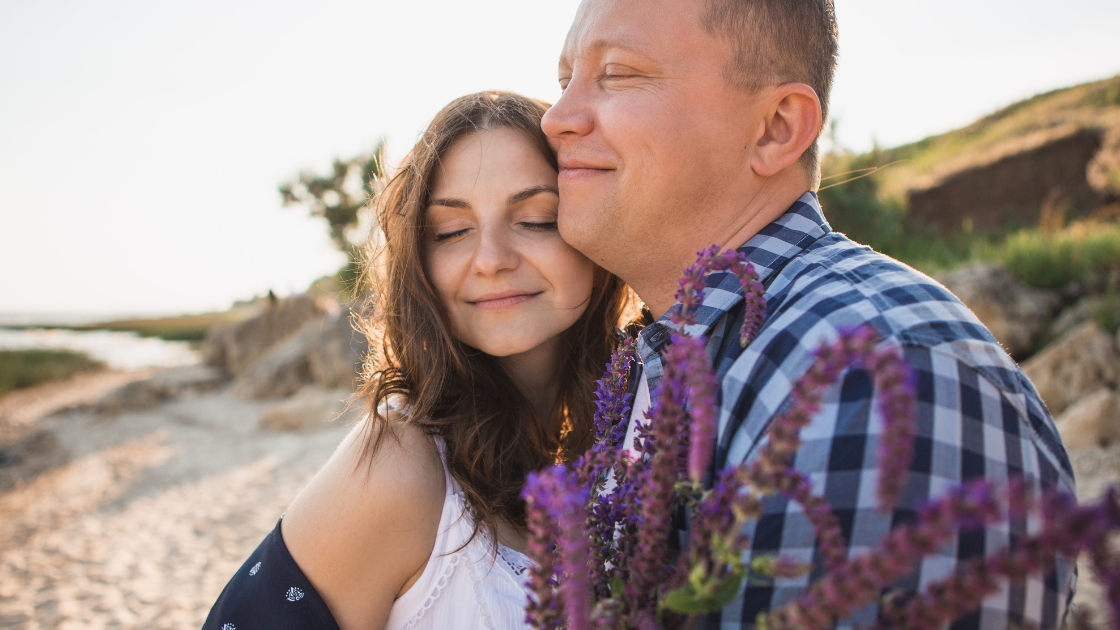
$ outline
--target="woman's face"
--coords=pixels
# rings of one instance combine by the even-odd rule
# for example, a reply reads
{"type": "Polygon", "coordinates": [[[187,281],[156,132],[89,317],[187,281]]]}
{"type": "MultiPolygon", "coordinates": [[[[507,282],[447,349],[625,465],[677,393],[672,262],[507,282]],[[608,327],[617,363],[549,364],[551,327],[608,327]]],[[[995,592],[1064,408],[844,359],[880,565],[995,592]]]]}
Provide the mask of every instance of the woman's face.
{"type": "Polygon", "coordinates": [[[592,292],[594,264],[562,240],[557,229],[557,173],[527,138],[512,129],[499,129],[466,135],[447,151],[435,173],[427,212],[424,255],[425,270],[447,312],[457,339],[492,356],[509,357],[545,347],[582,316],[592,292]]]}

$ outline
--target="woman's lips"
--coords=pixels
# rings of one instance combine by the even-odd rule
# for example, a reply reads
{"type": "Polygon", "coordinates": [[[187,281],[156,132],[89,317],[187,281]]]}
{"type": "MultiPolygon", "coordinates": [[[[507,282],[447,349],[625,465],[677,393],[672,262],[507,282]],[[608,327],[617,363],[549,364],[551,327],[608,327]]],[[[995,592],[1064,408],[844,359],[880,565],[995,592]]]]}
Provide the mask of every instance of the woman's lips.
{"type": "Polygon", "coordinates": [[[534,298],[540,294],[540,291],[535,293],[522,293],[492,296],[483,296],[483,299],[468,302],[483,310],[492,311],[505,310],[517,306],[534,298]]]}

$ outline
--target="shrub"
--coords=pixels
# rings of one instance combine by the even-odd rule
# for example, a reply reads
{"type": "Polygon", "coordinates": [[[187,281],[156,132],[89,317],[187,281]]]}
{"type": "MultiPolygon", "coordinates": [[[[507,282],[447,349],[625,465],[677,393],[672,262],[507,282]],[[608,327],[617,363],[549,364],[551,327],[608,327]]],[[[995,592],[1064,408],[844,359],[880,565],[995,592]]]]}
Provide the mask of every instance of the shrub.
{"type": "Polygon", "coordinates": [[[29,387],[46,382],[65,379],[80,372],[101,369],[103,365],[78,352],[63,350],[0,350],[0,396],[14,389],[29,387]]]}
{"type": "Polygon", "coordinates": [[[1070,282],[1085,279],[1095,274],[1120,266],[1120,225],[1091,220],[1073,224],[1057,232],[1045,232],[1039,229],[1024,230],[1008,238],[1003,247],[1000,258],[1011,273],[1030,286],[1046,289],[1057,289],[1070,282]]]}

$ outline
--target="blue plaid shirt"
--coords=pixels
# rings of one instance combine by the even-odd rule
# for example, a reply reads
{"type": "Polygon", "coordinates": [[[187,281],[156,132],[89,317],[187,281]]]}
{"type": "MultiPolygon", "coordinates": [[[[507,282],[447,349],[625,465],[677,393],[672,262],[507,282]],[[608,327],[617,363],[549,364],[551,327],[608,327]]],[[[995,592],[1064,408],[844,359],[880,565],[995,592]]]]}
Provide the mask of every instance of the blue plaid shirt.
{"type": "MultiPolygon", "coordinates": [[[[922,502],[967,479],[982,477],[999,482],[1018,474],[1035,484],[1073,488],[1073,472],[1054,424],[1036,390],[987,329],[957,298],[927,276],[830,230],[814,193],[806,193],[782,216],[738,249],[748,255],[766,289],[767,310],[760,333],[745,350],[737,341],[745,303],[737,278],[727,273],[712,273],[691,335],[703,335],[722,387],[719,438],[713,470],[750,460],[765,441],[769,422],[789,403],[793,383],[807,371],[821,342],[835,341],[841,331],[870,323],[883,337],[882,343],[900,348],[918,379],[917,427],[914,457],[903,499],[893,515],[883,515],[876,510],[877,442],[882,426],[869,376],[862,370],[852,370],[825,395],[822,409],[802,432],[803,444],[793,465],[812,479],[816,492],[830,501],[853,555],[873,547],[893,525],[913,518],[922,502]]],[[[775,497],[766,501],[764,517],[748,526],[751,554],[784,554],[813,564],[815,571],[804,578],[779,580],[768,586],[748,585],[736,600],[702,624],[710,628],[737,629],[753,625],[758,613],[781,606],[802,593],[821,566],[813,529],[796,503],[775,497]]],[[[1072,559],[1057,558],[1054,572],[1010,585],[984,602],[981,610],[955,623],[954,629],[1025,627],[1057,628],[1062,624],[1077,579],[1072,559]]],[[[1007,547],[1011,533],[1025,533],[1027,523],[1013,523],[961,535],[894,587],[916,592],[950,575],[961,561],[1007,547]]],[[[666,315],[640,332],[638,343],[644,374],[652,389],[662,374],[661,357],[673,329],[666,315]]],[[[871,604],[841,623],[841,627],[865,626],[877,620],[877,607],[871,604]]]]}

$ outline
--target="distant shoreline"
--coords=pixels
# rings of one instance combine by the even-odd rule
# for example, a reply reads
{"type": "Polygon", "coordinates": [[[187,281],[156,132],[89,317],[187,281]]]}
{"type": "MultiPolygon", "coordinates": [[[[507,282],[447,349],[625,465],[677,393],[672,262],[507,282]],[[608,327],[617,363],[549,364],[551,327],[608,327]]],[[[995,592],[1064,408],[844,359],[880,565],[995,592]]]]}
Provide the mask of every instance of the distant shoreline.
{"type": "Polygon", "coordinates": [[[159,319],[182,316],[177,313],[30,313],[0,313],[0,328],[11,329],[34,328],[69,328],[86,327],[100,323],[139,319],[159,319]]]}
{"type": "Polygon", "coordinates": [[[136,333],[142,337],[158,337],[166,340],[200,342],[210,328],[216,325],[236,322],[245,319],[255,310],[251,307],[241,307],[225,311],[194,314],[120,315],[104,314],[0,314],[0,329],[13,330],[38,329],[57,329],[81,331],[101,330],[136,333]]]}

